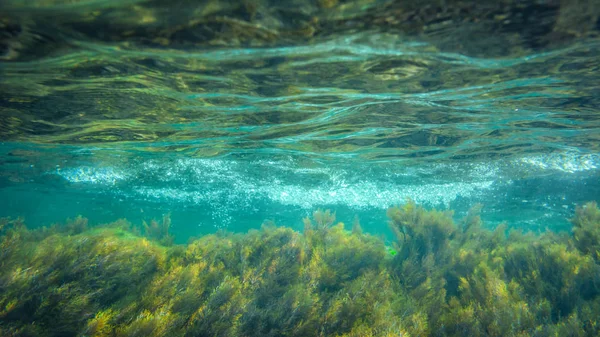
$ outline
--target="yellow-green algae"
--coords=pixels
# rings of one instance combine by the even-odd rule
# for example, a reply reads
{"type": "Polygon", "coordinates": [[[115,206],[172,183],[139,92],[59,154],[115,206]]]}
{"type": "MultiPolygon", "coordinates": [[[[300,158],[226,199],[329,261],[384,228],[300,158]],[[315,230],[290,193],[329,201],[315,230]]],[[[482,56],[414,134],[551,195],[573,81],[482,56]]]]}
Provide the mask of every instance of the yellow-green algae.
{"type": "Polygon", "coordinates": [[[79,217],[49,228],[29,230],[21,220],[3,219],[0,224],[0,335],[5,336],[598,336],[600,311],[600,212],[594,202],[576,209],[572,233],[525,234],[502,226],[493,231],[482,228],[478,205],[459,223],[453,222],[450,212],[428,211],[409,200],[405,205],[389,209],[390,225],[397,238],[394,247],[386,247],[381,239],[362,232],[358,221],[347,231],[342,223],[335,224],[335,213],[317,210],[311,219],[305,219],[305,232],[265,224],[261,229],[242,234],[221,233],[205,236],[185,245],[174,245],[168,230],[171,220],[167,217],[136,229],[125,220],[90,228],[86,219],[79,217]]]}

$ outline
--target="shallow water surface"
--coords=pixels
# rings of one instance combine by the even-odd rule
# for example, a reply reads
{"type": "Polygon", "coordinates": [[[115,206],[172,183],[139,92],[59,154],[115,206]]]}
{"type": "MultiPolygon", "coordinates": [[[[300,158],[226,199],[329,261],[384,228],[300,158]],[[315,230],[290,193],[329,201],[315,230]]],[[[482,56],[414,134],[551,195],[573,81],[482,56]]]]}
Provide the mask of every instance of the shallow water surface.
{"type": "Polygon", "coordinates": [[[185,237],[218,229],[244,230],[257,226],[265,219],[292,226],[301,226],[299,219],[318,208],[332,208],[345,223],[358,214],[367,231],[386,232],[385,209],[409,198],[431,207],[456,209],[458,218],[473,204],[483,203],[483,217],[491,226],[505,220],[511,226],[537,231],[547,228],[565,228],[576,204],[598,199],[599,134],[599,68],[598,10],[593,3],[576,5],[529,2],[471,4],[467,2],[432,3],[381,1],[253,2],[123,1],[3,1],[2,35],[0,149],[0,216],[22,216],[41,226],[81,213],[95,223],[126,216],[136,222],[170,212],[176,221],[173,230],[185,237]],[[582,16],[582,7],[595,15],[582,16]]]}

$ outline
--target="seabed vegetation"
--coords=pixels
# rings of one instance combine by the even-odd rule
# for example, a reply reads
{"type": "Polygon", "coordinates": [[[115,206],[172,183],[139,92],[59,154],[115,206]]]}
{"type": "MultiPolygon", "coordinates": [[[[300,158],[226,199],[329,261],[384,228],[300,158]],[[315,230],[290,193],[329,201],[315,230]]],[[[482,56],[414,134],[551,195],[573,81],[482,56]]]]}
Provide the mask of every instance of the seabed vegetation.
{"type": "Polygon", "coordinates": [[[243,234],[221,233],[204,236],[185,245],[176,245],[169,233],[170,217],[137,227],[124,220],[98,226],[90,226],[85,218],[79,217],[49,228],[28,229],[21,219],[3,219],[0,224],[0,336],[387,336],[600,336],[600,211],[594,202],[578,207],[572,221],[572,233],[525,233],[500,226],[493,230],[483,228],[478,205],[460,222],[453,221],[451,213],[425,209],[409,200],[403,205],[388,209],[389,223],[396,239],[391,248],[380,238],[363,232],[357,220],[348,230],[343,223],[335,223],[335,213],[318,210],[311,218],[304,219],[304,232],[269,224],[243,234]]]}

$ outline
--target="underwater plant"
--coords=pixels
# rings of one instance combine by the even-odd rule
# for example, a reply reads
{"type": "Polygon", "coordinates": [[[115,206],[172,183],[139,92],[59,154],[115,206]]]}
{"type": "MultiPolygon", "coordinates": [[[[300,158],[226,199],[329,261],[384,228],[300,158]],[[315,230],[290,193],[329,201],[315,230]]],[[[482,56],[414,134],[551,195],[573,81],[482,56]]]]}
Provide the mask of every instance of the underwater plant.
{"type": "Polygon", "coordinates": [[[150,224],[143,220],[142,226],[144,235],[149,238],[157,241],[166,246],[174,244],[174,237],[170,234],[169,230],[171,226],[170,214],[164,214],[160,222],[154,219],[150,220],[150,224]]]}
{"type": "Polygon", "coordinates": [[[590,202],[582,206],[576,208],[575,216],[571,221],[573,225],[573,237],[576,247],[585,254],[590,254],[596,261],[600,261],[600,211],[595,202],[590,202]]]}
{"type": "Polygon", "coordinates": [[[305,231],[312,230],[321,232],[325,231],[331,227],[335,221],[336,217],[335,212],[333,213],[329,210],[324,210],[319,209],[313,212],[313,216],[311,220],[309,217],[303,219],[305,231]]]}
{"type": "Polygon", "coordinates": [[[426,209],[409,201],[388,211],[391,229],[397,236],[393,247],[386,246],[383,240],[357,229],[346,230],[343,223],[334,224],[334,213],[320,210],[313,214],[304,233],[266,223],[262,228],[238,234],[222,232],[203,236],[184,245],[174,245],[168,231],[170,218],[145,224],[143,235],[126,220],[91,227],[85,218],[76,218],[49,228],[27,229],[22,220],[0,219],[0,336],[315,336],[600,336],[600,269],[594,237],[598,222],[598,210],[593,203],[576,210],[572,233],[526,234],[500,226],[493,230],[484,228],[480,215],[481,206],[476,206],[460,222],[454,222],[450,213],[426,209]]]}
{"type": "MultiPolygon", "coordinates": [[[[567,327],[571,328],[569,335],[596,336],[599,331],[597,320],[590,312],[598,313],[600,298],[600,266],[594,260],[591,249],[581,252],[574,247],[568,235],[549,232],[540,235],[524,234],[513,230],[506,236],[506,227],[502,225],[492,231],[483,228],[479,214],[482,206],[476,205],[459,224],[454,223],[450,213],[424,209],[409,200],[406,205],[389,209],[390,225],[397,238],[396,249],[399,253],[392,259],[390,268],[396,276],[405,290],[418,304],[422,311],[426,313],[431,336],[540,336],[557,335],[567,327]]],[[[590,209],[578,210],[574,224],[574,234],[584,226],[589,229],[596,220],[593,204],[590,209]]]]}

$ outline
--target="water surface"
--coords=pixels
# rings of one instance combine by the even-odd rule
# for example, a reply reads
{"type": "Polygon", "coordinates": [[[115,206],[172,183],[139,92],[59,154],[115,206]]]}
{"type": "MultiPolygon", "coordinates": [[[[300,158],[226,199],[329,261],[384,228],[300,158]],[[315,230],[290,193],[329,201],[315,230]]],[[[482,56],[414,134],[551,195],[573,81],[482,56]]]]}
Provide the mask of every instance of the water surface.
{"type": "Polygon", "coordinates": [[[410,198],[429,207],[454,208],[459,219],[472,204],[483,203],[483,218],[490,227],[502,222],[528,230],[565,229],[576,205],[599,198],[600,97],[598,7],[593,1],[571,5],[528,1],[506,4],[449,2],[445,5],[387,1],[255,1],[54,1],[3,1],[1,22],[0,105],[0,216],[25,216],[29,224],[43,226],[81,213],[95,223],[126,217],[136,223],[171,211],[176,235],[183,238],[220,229],[243,231],[257,227],[266,219],[301,229],[300,218],[321,207],[337,211],[338,219],[350,223],[357,214],[367,232],[387,233],[385,209],[410,198]]]}

